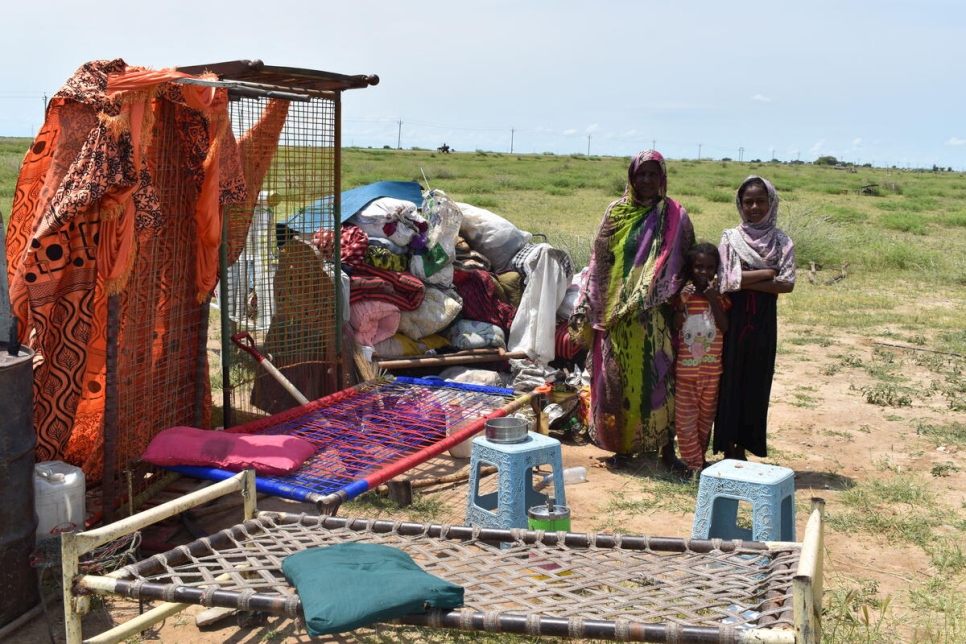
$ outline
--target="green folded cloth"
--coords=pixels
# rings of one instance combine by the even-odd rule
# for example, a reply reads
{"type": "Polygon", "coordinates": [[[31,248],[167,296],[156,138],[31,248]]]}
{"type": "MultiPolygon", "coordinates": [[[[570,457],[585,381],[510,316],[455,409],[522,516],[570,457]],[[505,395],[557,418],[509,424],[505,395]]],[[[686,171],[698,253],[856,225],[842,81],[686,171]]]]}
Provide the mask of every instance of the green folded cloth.
{"type": "Polygon", "coordinates": [[[350,631],[376,622],[388,620],[412,613],[423,613],[431,608],[452,609],[463,605],[464,589],[428,573],[421,569],[406,552],[388,546],[362,543],[342,543],[329,546],[311,548],[288,556],[282,563],[282,570],[286,578],[296,589],[301,601],[308,631],[313,636],[350,631]]]}

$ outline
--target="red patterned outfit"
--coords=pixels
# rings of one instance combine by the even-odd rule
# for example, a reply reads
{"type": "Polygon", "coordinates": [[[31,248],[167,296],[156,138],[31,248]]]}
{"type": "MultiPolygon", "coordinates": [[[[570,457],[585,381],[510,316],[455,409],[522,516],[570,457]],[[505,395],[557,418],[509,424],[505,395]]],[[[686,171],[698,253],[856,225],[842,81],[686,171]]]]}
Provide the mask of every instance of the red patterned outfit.
{"type": "MultiPolygon", "coordinates": [[[[675,428],[681,458],[691,470],[699,470],[703,468],[717,407],[720,377],[722,372],[723,333],[716,326],[713,313],[707,298],[699,294],[692,294],[685,303],[678,299],[677,306],[684,309],[684,321],[678,333],[678,346],[675,379],[675,428]]],[[[730,308],[730,299],[722,294],[719,298],[723,311],[730,308]]]]}

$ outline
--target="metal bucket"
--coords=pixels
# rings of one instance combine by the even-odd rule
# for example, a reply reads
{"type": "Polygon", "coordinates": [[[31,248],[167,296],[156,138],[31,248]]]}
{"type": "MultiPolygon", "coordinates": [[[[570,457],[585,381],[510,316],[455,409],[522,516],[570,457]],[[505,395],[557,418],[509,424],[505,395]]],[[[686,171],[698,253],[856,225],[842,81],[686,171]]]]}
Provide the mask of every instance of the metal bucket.
{"type": "Polygon", "coordinates": [[[552,532],[562,531],[569,532],[571,528],[570,511],[567,506],[549,504],[530,507],[527,512],[528,520],[528,525],[531,530],[542,530],[552,532]]]}
{"type": "Polygon", "coordinates": [[[9,354],[6,343],[0,342],[0,598],[0,627],[11,622],[39,603],[37,576],[29,561],[35,542],[36,519],[34,492],[34,450],[36,439],[33,423],[32,392],[33,380],[32,351],[22,346],[14,357],[9,354]]]}
{"type": "Polygon", "coordinates": [[[500,417],[487,420],[485,424],[485,437],[489,440],[495,443],[517,443],[525,441],[528,436],[528,423],[527,419],[510,416],[505,417],[500,417]]]}

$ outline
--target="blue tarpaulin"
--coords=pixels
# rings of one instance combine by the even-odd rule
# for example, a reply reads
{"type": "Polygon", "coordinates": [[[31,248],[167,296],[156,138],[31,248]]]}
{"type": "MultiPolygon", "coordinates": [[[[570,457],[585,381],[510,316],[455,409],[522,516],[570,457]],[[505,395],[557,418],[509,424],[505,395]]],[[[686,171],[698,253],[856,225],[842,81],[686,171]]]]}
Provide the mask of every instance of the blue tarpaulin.
{"type": "MultiPolygon", "coordinates": [[[[409,201],[419,207],[422,202],[422,188],[417,181],[381,181],[345,191],[341,193],[341,222],[345,221],[376,199],[388,197],[409,201]]],[[[329,196],[318,200],[300,210],[283,223],[295,235],[310,236],[323,226],[331,227],[333,219],[333,198],[329,196]]]]}

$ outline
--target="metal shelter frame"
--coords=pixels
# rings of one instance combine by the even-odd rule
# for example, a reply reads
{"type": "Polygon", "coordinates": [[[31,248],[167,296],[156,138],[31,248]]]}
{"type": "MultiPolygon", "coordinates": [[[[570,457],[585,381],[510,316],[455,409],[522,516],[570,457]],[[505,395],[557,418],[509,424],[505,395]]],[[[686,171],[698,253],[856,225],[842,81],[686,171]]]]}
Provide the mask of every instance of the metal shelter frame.
{"type": "MultiPolygon", "coordinates": [[[[295,381],[313,399],[345,387],[342,344],[341,270],[338,245],[340,216],[342,91],[376,86],[380,79],[374,75],[346,75],[316,70],[266,65],[258,59],[178,67],[193,77],[177,79],[178,83],[225,88],[229,98],[230,127],[239,146],[252,145],[243,157],[258,167],[250,174],[260,184],[250,189],[280,194],[279,201],[255,206],[224,206],[216,303],[220,308],[218,329],[209,324],[210,302],[186,305],[186,317],[200,321],[197,342],[169,348],[184,363],[184,385],[194,389],[175,398],[152,382],[117,378],[118,364],[144,359],[140,354],[123,351],[118,344],[123,322],[119,312],[133,305],[120,294],[108,297],[104,433],[101,511],[108,522],[120,509],[132,514],[139,500],[150,494],[158,479],[136,462],[150,434],[133,439],[128,425],[136,422],[155,434],[176,423],[206,427],[212,383],[216,388],[220,373],[224,427],[276,412],[295,404],[231,346],[230,337],[237,330],[251,330],[260,346],[272,341],[275,356],[304,381],[295,381]],[[304,239],[281,250],[277,243],[273,207],[296,209],[322,197],[326,202],[336,245],[329,255],[322,254],[304,239]],[[289,299],[277,302],[271,280],[261,285],[262,328],[230,307],[244,301],[248,288],[232,303],[231,290],[241,274],[246,286],[250,267],[280,272],[289,299]],[[263,147],[254,147],[253,136],[273,110],[285,121],[263,147]],[[152,416],[136,410],[147,396],[162,397],[154,405],[166,411],[152,416]],[[308,324],[298,317],[303,311],[319,311],[308,324]],[[221,344],[214,350],[212,338],[221,344]],[[312,299],[298,300],[304,294],[312,299]]],[[[170,192],[181,181],[176,173],[157,177],[158,186],[170,192]]],[[[158,137],[158,144],[177,150],[177,140],[158,137]]],[[[190,257],[170,258],[172,264],[190,265],[190,257]]],[[[150,318],[151,309],[133,315],[150,318]]]]}

